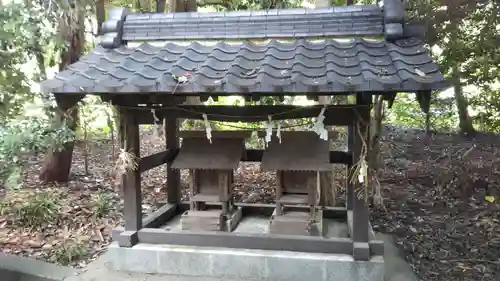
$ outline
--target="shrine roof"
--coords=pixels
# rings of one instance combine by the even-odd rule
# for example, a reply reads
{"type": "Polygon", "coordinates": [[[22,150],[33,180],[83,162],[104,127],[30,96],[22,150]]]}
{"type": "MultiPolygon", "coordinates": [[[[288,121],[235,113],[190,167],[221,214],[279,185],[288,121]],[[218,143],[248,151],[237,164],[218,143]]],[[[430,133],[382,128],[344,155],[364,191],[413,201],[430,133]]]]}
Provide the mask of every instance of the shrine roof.
{"type": "Polygon", "coordinates": [[[411,34],[412,30],[404,26],[398,0],[384,0],[384,10],[375,5],[362,5],[313,9],[296,9],[210,13],[128,14],[122,9],[112,10],[108,21],[103,26],[104,34],[100,45],[51,79],[41,82],[41,91],[60,93],[144,93],[187,94],[276,94],[368,92],[415,92],[425,90],[443,89],[449,86],[421,40],[411,34]],[[331,36],[350,36],[350,39],[336,39],[331,36]],[[379,37],[369,39],[365,36],[379,37]]]}

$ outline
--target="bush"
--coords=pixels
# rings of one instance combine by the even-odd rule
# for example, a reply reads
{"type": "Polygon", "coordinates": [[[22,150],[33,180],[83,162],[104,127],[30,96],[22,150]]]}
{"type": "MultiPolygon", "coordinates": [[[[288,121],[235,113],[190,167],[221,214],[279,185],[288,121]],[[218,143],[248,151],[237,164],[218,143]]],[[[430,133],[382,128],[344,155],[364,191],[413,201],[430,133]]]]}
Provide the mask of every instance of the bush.
{"type": "Polygon", "coordinates": [[[65,143],[74,139],[74,132],[69,129],[65,124],[61,126],[54,128],[48,120],[41,118],[36,118],[25,118],[21,120],[14,120],[0,127],[0,177],[6,179],[5,184],[7,188],[18,188],[21,177],[21,167],[23,162],[26,158],[34,153],[45,151],[52,146],[56,148],[61,147],[65,143]]]}
{"type": "Polygon", "coordinates": [[[30,193],[26,196],[22,196],[22,192],[15,197],[2,203],[0,207],[0,213],[3,215],[9,214],[10,218],[9,219],[15,224],[21,227],[32,228],[39,228],[45,225],[56,225],[57,223],[62,205],[59,195],[53,192],[45,191],[39,191],[30,193]]]}

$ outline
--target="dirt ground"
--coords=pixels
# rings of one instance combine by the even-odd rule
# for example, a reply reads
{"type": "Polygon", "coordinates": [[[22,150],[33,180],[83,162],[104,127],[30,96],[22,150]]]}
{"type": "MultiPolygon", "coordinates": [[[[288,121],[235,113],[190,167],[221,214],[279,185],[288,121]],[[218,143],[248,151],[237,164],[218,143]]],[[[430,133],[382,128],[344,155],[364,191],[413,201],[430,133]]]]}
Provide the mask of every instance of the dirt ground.
{"type": "MultiPolygon", "coordinates": [[[[438,134],[428,138],[421,131],[396,129],[392,127],[386,127],[386,132],[382,140],[381,158],[383,163],[378,176],[383,192],[385,208],[372,208],[372,224],[375,230],[395,235],[413,269],[424,281],[437,280],[500,280],[500,196],[498,184],[500,180],[499,156],[500,136],[480,135],[473,139],[467,139],[451,134],[438,134]]],[[[99,256],[110,242],[110,230],[121,223],[122,204],[114,171],[113,145],[109,139],[89,142],[88,173],[85,175],[83,145],[79,145],[75,148],[72,170],[72,180],[66,184],[41,186],[37,176],[43,157],[35,156],[26,163],[23,189],[8,192],[2,203],[3,207],[0,216],[0,244],[3,252],[36,258],[77,267],[82,267],[99,256]],[[20,226],[19,219],[26,217],[25,209],[14,207],[20,205],[32,202],[37,205],[29,210],[37,212],[44,208],[50,209],[53,204],[60,206],[59,211],[43,220],[35,227],[28,228],[20,226]]],[[[275,184],[272,175],[260,171],[258,164],[242,164],[237,171],[235,191],[236,200],[246,202],[273,202],[275,184]]],[[[142,177],[144,214],[152,212],[158,203],[166,198],[164,190],[166,179],[166,170],[163,166],[147,171],[142,177]]],[[[165,142],[155,137],[151,130],[142,129],[142,156],[162,151],[165,142]]],[[[183,199],[187,198],[186,174],[183,174],[183,199]]],[[[340,186],[344,181],[341,172],[334,181],[340,186]]],[[[342,205],[343,199],[339,198],[338,203],[342,205]]]]}

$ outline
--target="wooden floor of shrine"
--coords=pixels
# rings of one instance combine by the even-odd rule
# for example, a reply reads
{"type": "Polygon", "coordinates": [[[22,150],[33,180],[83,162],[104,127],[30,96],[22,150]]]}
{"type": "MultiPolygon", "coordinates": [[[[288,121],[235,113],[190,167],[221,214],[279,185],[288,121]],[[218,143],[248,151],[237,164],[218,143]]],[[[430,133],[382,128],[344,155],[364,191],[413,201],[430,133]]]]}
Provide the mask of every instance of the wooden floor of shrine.
{"type": "MultiPolygon", "coordinates": [[[[242,218],[237,227],[233,232],[237,233],[260,234],[268,234],[269,224],[270,217],[264,216],[250,215],[252,216],[246,216],[242,218]]],[[[326,238],[331,238],[335,237],[342,238],[349,238],[349,233],[347,221],[339,219],[335,219],[323,218],[323,236],[326,238]]],[[[158,228],[170,231],[171,232],[182,232],[181,226],[180,224],[181,214],[179,214],[174,217],[159,227],[158,228]]],[[[314,231],[311,236],[320,236],[319,231],[314,231]]]]}

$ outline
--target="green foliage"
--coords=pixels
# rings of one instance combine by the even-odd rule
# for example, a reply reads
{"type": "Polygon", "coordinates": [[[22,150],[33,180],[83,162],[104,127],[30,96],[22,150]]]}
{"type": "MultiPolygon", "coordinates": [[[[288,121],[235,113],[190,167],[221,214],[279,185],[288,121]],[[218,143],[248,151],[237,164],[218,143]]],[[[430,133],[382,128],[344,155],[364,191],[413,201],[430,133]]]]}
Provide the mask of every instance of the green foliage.
{"type": "Polygon", "coordinates": [[[496,133],[500,133],[500,87],[493,88],[493,87],[486,86],[481,88],[481,93],[475,98],[471,100],[471,105],[476,111],[474,115],[476,123],[482,131],[487,131],[496,133]]]}
{"type": "MultiPolygon", "coordinates": [[[[422,112],[413,94],[399,94],[391,109],[388,110],[386,119],[387,123],[394,124],[399,126],[425,129],[426,114],[422,112]]],[[[436,131],[451,131],[455,129],[457,125],[457,121],[456,110],[454,106],[454,100],[451,98],[441,98],[434,96],[431,102],[430,113],[431,116],[430,121],[430,129],[436,131]]]]}
{"type": "Polygon", "coordinates": [[[69,265],[71,262],[81,260],[89,255],[89,251],[87,247],[83,244],[78,241],[69,240],[63,243],[62,247],[55,249],[54,253],[54,257],[56,262],[62,265],[69,265]]]}
{"type": "Polygon", "coordinates": [[[0,122],[4,122],[10,118],[17,116],[20,114],[25,103],[33,100],[35,94],[30,92],[31,79],[40,77],[42,70],[32,66],[34,57],[39,54],[44,55],[50,55],[44,51],[49,47],[55,48],[57,41],[55,38],[56,31],[49,19],[54,19],[49,13],[45,13],[41,7],[34,4],[28,8],[16,1],[12,1],[0,8],[0,122]]]}
{"type": "Polygon", "coordinates": [[[2,203],[0,210],[0,214],[8,214],[14,217],[10,219],[21,227],[32,228],[38,228],[44,225],[55,225],[57,222],[61,208],[61,201],[59,195],[53,192],[45,191],[37,191],[24,196],[19,196],[2,203]]]}
{"type": "Polygon", "coordinates": [[[106,138],[110,131],[114,129],[114,126],[112,116],[113,114],[112,109],[108,103],[104,103],[99,97],[93,96],[86,96],[80,103],[79,108],[80,112],[79,117],[79,125],[77,129],[77,139],[82,139],[84,129],[87,130],[88,138],[106,138]]]}
{"type": "Polygon", "coordinates": [[[97,192],[99,193],[92,194],[91,200],[90,205],[91,203],[92,213],[93,213],[95,217],[100,218],[104,217],[109,214],[109,213],[115,206],[115,198],[111,195],[109,193],[103,192],[97,192]]]}
{"type": "Polygon", "coordinates": [[[7,187],[15,189],[19,188],[20,175],[21,171],[21,166],[24,160],[34,153],[45,151],[50,147],[58,148],[62,148],[63,144],[74,139],[74,132],[64,124],[57,126],[50,124],[47,119],[36,117],[21,119],[15,119],[0,127],[0,176],[7,179],[6,183],[7,187]]]}

